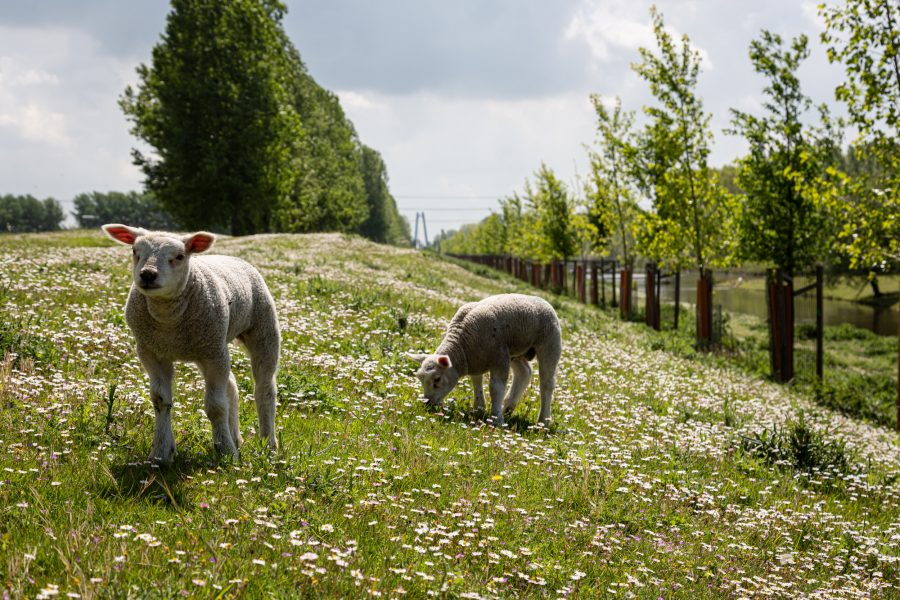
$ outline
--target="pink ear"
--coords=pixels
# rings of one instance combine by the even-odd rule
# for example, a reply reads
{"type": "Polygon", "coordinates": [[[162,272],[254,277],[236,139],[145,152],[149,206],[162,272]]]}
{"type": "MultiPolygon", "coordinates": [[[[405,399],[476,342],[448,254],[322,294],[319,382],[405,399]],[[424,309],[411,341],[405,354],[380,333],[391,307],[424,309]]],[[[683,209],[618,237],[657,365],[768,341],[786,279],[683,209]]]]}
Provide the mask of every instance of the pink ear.
{"type": "Polygon", "coordinates": [[[451,365],[451,363],[448,355],[437,355],[437,364],[444,368],[449,368],[451,365]]]}
{"type": "Polygon", "coordinates": [[[140,232],[139,231],[123,225],[115,224],[108,224],[102,226],[103,231],[109,236],[120,243],[128,245],[133,245],[140,232]]]}
{"type": "Polygon", "coordinates": [[[202,253],[209,249],[213,244],[215,240],[215,236],[213,234],[205,232],[201,232],[194,234],[185,240],[185,250],[190,253],[202,253]]]}

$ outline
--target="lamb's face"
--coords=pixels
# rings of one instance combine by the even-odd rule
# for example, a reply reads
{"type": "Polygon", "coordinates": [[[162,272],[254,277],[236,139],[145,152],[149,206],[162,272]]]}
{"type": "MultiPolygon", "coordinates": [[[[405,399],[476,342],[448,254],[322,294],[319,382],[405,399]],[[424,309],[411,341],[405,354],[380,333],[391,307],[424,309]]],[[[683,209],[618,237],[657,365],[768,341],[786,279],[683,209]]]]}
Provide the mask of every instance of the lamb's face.
{"type": "Polygon", "coordinates": [[[183,288],[189,269],[190,254],[181,240],[173,237],[150,234],[137,238],[133,246],[133,285],[144,295],[155,297],[173,297],[179,294],[183,288]]]}
{"type": "Polygon", "coordinates": [[[420,367],[416,373],[417,378],[421,381],[424,395],[430,405],[439,406],[443,400],[456,386],[459,378],[447,355],[429,355],[422,358],[420,367]]]}
{"type": "Polygon", "coordinates": [[[213,243],[215,236],[204,231],[183,237],[167,233],[149,232],[145,230],[116,224],[103,225],[103,230],[113,239],[123,244],[132,245],[133,261],[132,269],[134,286],[141,293],[149,297],[170,298],[178,295],[183,289],[189,273],[189,261],[192,254],[206,251],[213,243]]]}

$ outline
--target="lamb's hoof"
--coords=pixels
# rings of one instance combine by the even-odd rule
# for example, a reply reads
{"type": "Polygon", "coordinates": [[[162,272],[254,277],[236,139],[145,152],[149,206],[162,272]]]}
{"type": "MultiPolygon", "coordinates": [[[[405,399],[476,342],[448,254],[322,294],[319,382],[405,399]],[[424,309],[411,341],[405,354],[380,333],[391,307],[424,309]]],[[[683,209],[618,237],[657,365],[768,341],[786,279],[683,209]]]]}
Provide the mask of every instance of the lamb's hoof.
{"type": "Polygon", "coordinates": [[[171,449],[161,450],[152,450],[148,461],[161,467],[170,467],[174,461],[175,455],[175,449],[173,446],[171,449]]]}
{"type": "Polygon", "coordinates": [[[504,420],[502,415],[498,416],[493,415],[487,418],[487,423],[494,427],[504,427],[504,420]]]}

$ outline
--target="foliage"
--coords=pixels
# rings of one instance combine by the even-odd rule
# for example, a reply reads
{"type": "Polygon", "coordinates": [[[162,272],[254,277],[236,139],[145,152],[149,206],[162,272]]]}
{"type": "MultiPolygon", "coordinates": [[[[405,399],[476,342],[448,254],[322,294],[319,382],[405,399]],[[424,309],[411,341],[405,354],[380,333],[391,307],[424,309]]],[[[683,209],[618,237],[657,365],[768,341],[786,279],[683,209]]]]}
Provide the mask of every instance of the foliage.
{"type": "Polygon", "coordinates": [[[153,49],[151,67],[141,64],[137,70],[139,81],[137,88],[127,87],[119,103],[132,125],[132,133],[154,148],[150,155],[133,149],[134,161],[144,172],[147,189],[158,197],[162,205],[185,227],[226,230],[235,235],[271,230],[274,209],[286,201],[299,175],[296,157],[303,130],[287,86],[293,74],[280,24],[285,8],[278,0],[235,0],[225,3],[214,0],[174,0],[161,41],[153,49]]]}
{"type": "Polygon", "coordinates": [[[529,233],[537,234],[534,243],[536,258],[543,261],[562,260],[572,257],[576,252],[576,234],[573,222],[574,208],[572,199],[564,183],[558,179],[550,168],[543,164],[535,174],[536,180],[534,189],[530,190],[527,198],[531,209],[535,216],[533,229],[528,229],[529,233]]]}
{"type": "Polygon", "coordinates": [[[295,162],[300,174],[294,181],[289,194],[279,203],[276,218],[277,230],[290,232],[331,231],[353,232],[359,230],[370,216],[365,179],[374,175],[363,172],[367,168],[378,168],[373,163],[373,156],[366,157],[353,126],[346,117],[336,96],[318,85],[308,73],[296,49],[282,30],[282,43],[289,61],[291,78],[288,84],[291,104],[303,123],[304,135],[299,141],[295,162]]]}
{"type": "Polygon", "coordinates": [[[388,188],[388,176],[386,167],[379,153],[367,146],[361,145],[361,168],[366,195],[368,218],[360,225],[359,233],[373,241],[404,245],[411,243],[411,238],[408,222],[402,218],[397,209],[396,203],[388,188]]]}
{"type": "MultiPolygon", "coordinates": [[[[830,183],[826,170],[834,153],[831,133],[827,127],[814,131],[801,120],[812,104],[810,99],[802,93],[796,71],[809,54],[807,37],[802,35],[792,40],[787,50],[780,36],[763,29],[759,39],[752,41],[749,54],[755,70],[767,78],[763,116],[757,116],[733,109],[733,134],[742,135],[750,145],[749,153],[739,161],[738,184],[745,194],[738,220],[739,254],[742,259],[774,266],[790,274],[812,266],[821,260],[833,233],[827,226],[829,219],[822,199],[828,197],[830,183]]],[[[823,105],[820,110],[823,123],[828,123],[827,109],[823,105]]]]}
{"type": "Polygon", "coordinates": [[[654,212],[640,215],[638,222],[638,244],[645,255],[675,268],[691,265],[700,270],[725,263],[732,254],[733,239],[731,222],[734,209],[732,200],[707,164],[712,133],[709,128],[710,116],[704,111],[701,99],[696,94],[701,59],[699,53],[692,49],[688,36],[682,36],[680,49],[665,27],[661,14],[652,7],[651,14],[658,54],[647,48],[640,48],[642,61],[631,66],[648,84],[657,104],[643,108],[649,120],[640,137],[635,171],[640,189],[652,199],[654,212]]]}
{"type": "Polygon", "coordinates": [[[64,213],[58,201],[52,198],[40,200],[30,195],[1,195],[0,200],[0,232],[38,232],[59,230],[64,217],[64,213]]]}
{"type": "Polygon", "coordinates": [[[834,202],[844,225],[840,233],[841,250],[850,254],[852,267],[883,271],[900,260],[900,149],[897,137],[900,132],[900,8],[894,0],[844,0],[842,4],[819,7],[827,27],[820,37],[827,47],[829,61],[844,64],[846,79],[835,89],[835,97],[846,105],[850,122],[861,134],[855,145],[862,161],[874,161],[880,168],[868,170],[867,177],[851,179],[848,193],[834,202]]]}
{"type": "Polygon", "coordinates": [[[635,141],[633,130],[634,112],[623,112],[620,99],[616,98],[613,110],[608,109],[601,96],[594,94],[591,98],[598,120],[597,151],[590,151],[592,172],[587,194],[590,199],[588,215],[597,232],[596,247],[601,248],[607,245],[617,250],[618,257],[624,265],[632,266],[634,259],[631,249],[633,245],[633,229],[636,216],[641,212],[636,201],[636,191],[633,185],[631,172],[635,141]]]}
{"type": "Polygon", "coordinates": [[[74,215],[80,228],[94,228],[106,223],[121,223],[144,228],[168,230],[175,228],[175,223],[162,207],[154,195],[132,191],[128,192],[95,192],[78,194],[74,199],[74,215]]]}

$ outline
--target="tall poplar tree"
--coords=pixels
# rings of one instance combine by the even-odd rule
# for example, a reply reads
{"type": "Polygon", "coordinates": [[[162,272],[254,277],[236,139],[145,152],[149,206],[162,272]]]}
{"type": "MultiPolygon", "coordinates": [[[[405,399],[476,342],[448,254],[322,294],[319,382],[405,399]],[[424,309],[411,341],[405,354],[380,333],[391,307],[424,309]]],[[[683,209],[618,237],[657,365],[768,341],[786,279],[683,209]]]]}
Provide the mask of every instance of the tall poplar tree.
{"type": "Polygon", "coordinates": [[[155,194],[164,208],[184,227],[214,229],[238,235],[271,230],[274,209],[288,198],[298,177],[297,153],[304,133],[287,84],[293,75],[280,23],[286,7],[276,0],[174,0],[161,41],[153,48],[151,66],[142,64],[136,69],[140,80],[136,88],[127,87],[119,103],[132,125],[132,133],[152,148],[151,153],[133,149],[134,162],[143,170],[147,189],[155,194]]]}

